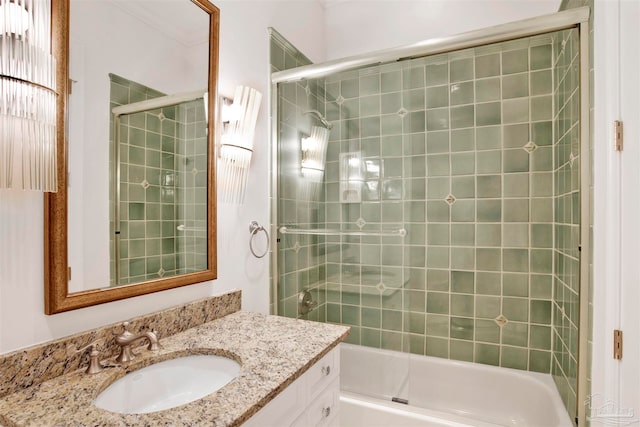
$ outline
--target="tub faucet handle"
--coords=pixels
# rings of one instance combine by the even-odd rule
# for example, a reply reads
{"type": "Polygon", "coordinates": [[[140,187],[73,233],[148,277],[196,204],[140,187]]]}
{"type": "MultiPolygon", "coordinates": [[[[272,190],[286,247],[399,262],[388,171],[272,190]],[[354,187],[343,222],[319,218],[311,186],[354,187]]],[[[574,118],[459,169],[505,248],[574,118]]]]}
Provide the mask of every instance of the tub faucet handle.
{"type": "Polygon", "coordinates": [[[298,295],[298,311],[300,315],[305,315],[312,311],[318,305],[316,301],[313,301],[313,298],[311,294],[308,290],[302,290],[298,295]]]}

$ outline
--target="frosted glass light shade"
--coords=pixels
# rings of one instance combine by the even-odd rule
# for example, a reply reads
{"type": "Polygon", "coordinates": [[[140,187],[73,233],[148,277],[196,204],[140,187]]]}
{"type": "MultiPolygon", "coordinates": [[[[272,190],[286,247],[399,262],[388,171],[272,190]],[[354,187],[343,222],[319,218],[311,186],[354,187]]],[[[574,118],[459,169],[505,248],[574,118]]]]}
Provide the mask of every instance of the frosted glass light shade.
{"type": "MultiPolygon", "coordinates": [[[[312,126],[310,136],[301,138],[301,167],[303,175],[307,175],[310,170],[320,172],[319,176],[322,180],[325,164],[326,152],[329,135],[329,130],[323,127],[316,126],[312,126]]],[[[316,177],[319,175],[311,173],[312,176],[316,177]]]]}
{"type": "Polygon", "coordinates": [[[221,114],[223,124],[220,145],[218,170],[219,194],[223,203],[242,203],[245,195],[249,168],[253,151],[255,129],[262,96],[257,90],[247,87],[237,86],[233,102],[227,105],[223,106],[221,114]]]}
{"type": "Polygon", "coordinates": [[[57,191],[57,168],[55,132],[56,113],[55,72],[55,62],[50,53],[50,23],[51,19],[50,0],[0,0],[0,188],[9,188],[53,192],[57,191]]]}
{"type": "Polygon", "coordinates": [[[11,2],[7,1],[2,3],[0,6],[0,17],[4,17],[0,22],[0,34],[10,33],[9,34],[25,35],[28,29],[32,27],[33,23],[29,12],[21,5],[15,2],[11,2]]]}

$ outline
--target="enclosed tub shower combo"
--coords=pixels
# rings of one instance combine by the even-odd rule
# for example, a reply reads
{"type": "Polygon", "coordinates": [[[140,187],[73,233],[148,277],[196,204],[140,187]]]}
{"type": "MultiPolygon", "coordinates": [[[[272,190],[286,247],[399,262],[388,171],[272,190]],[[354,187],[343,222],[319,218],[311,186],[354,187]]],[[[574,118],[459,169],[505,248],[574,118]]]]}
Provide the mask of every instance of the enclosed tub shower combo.
{"type": "Polygon", "coordinates": [[[312,64],[276,31],[271,30],[273,147],[272,176],[272,311],[280,315],[348,325],[353,329],[342,351],[341,418],[343,425],[444,426],[569,426],[585,417],[586,379],[587,285],[589,247],[589,176],[588,7],[321,64],[312,64]]]}

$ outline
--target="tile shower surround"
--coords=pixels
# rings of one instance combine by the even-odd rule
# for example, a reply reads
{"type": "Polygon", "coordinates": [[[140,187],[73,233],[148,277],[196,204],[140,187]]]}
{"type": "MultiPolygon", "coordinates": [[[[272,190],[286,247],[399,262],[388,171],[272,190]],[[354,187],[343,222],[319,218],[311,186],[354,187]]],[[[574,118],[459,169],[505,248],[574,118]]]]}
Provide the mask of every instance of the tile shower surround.
{"type": "MultiPolygon", "coordinates": [[[[120,134],[121,180],[121,197],[120,284],[126,284],[200,270],[206,266],[206,234],[191,231],[179,232],[176,226],[183,224],[189,227],[206,228],[206,201],[206,187],[207,155],[206,124],[202,102],[193,101],[160,109],[121,116],[120,134]]],[[[111,74],[111,108],[165,95],[158,91],[115,75],[111,74]]],[[[115,280],[114,260],[111,264],[111,281],[115,280]]],[[[112,186],[111,191],[112,210],[114,197],[112,186]]]]}
{"type": "MultiPolygon", "coordinates": [[[[551,372],[554,235],[553,70],[551,37],[510,42],[492,46],[343,73],[325,78],[325,115],[334,124],[328,149],[324,193],[324,208],[310,224],[317,227],[372,230],[405,227],[408,237],[335,237],[286,236],[280,247],[280,267],[310,260],[319,264],[319,274],[306,281],[302,269],[286,269],[292,280],[284,281],[280,271],[279,301],[285,315],[295,316],[295,294],[303,288],[315,288],[320,303],[326,302],[326,320],[354,326],[348,341],[359,344],[543,372],[551,372]],[[364,165],[360,204],[339,202],[339,153],[359,152],[364,165]],[[318,242],[313,251],[300,255],[303,239],[318,242]]],[[[304,100],[305,82],[280,85],[280,94],[295,93],[297,101],[304,100]]],[[[279,212],[279,224],[296,224],[296,218],[279,212]]],[[[295,170],[295,158],[288,165],[281,160],[281,168],[295,170]]]]}

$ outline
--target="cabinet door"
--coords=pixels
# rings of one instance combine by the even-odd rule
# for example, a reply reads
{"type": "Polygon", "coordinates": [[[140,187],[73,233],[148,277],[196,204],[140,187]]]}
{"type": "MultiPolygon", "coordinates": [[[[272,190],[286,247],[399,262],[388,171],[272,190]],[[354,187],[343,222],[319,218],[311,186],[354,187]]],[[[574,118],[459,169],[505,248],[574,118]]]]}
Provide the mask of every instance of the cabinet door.
{"type": "Polygon", "coordinates": [[[326,355],[258,412],[242,425],[246,427],[305,427],[314,426],[329,427],[338,422],[339,389],[340,355],[338,346],[326,355]]]}
{"type": "Polygon", "coordinates": [[[290,385],[257,413],[242,425],[248,427],[282,427],[289,426],[303,411],[306,405],[306,391],[307,387],[305,374],[290,385]]]}

